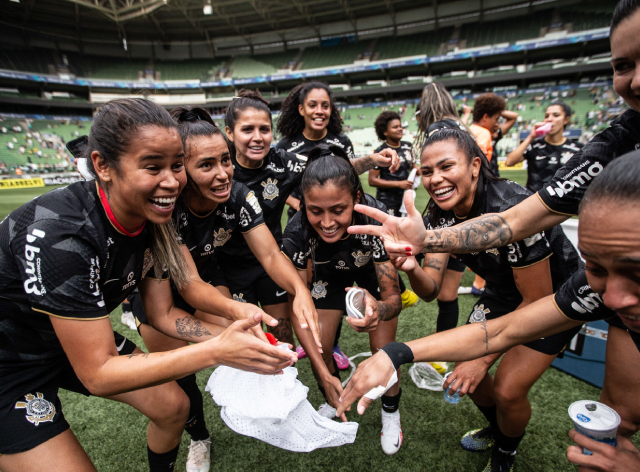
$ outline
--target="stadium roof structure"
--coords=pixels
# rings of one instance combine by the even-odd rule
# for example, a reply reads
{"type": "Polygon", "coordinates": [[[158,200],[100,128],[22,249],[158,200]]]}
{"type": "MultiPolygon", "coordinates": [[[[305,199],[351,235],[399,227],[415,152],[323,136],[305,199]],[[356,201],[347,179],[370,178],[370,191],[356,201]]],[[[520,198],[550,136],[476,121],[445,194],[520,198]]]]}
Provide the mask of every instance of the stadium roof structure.
{"type": "Polygon", "coordinates": [[[403,33],[438,28],[440,23],[450,25],[462,22],[481,21],[486,17],[525,15],[536,9],[577,3],[576,0],[427,0],[421,3],[410,0],[13,0],[0,3],[0,22],[10,31],[22,30],[26,43],[33,43],[34,38],[53,38],[78,44],[87,43],[160,43],[165,44],[191,42],[208,44],[214,56],[217,50],[242,47],[250,49],[276,47],[280,49],[304,47],[304,43],[342,35],[374,37],[376,33],[384,35],[403,29],[403,33]]]}

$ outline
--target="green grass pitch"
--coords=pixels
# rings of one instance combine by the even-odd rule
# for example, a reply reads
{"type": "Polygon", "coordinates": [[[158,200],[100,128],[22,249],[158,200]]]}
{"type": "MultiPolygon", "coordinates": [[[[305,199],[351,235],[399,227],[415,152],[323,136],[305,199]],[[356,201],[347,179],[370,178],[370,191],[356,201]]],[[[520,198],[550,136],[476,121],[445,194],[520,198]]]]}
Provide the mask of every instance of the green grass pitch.
{"type": "MultiPolygon", "coordinates": [[[[466,453],[458,444],[462,435],[469,430],[484,426],[484,418],[466,397],[456,406],[444,402],[442,393],[417,389],[404,369],[401,381],[403,393],[400,409],[405,443],[395,456],[388,457],[383,454],[380,445],[380,403],[376,403],[360,418],[355,411],[347,414],[350,420],[358,421],[360,426],[355,443],[338,448],[322,449],[306,454],[284,451],[251,438],[241,436],[228,429],[220,419],[219,409],[203,390],[212,370],[208,369],[198,374],[198,381],[203,392],[206,419],[213,441],[212,470],[238,471],[257,470],[351,471],[360,470],[393,471],[479,471],[486,465],[488,453],[466,453]]],[[[146,418],[128,406],[103,399],[61,391],[65,415],[82,444],[100,471],[147,471],[146,452],[146,418]]],[[[599,399],[600,390],[554,369],[549,369],[529,393],[533,414],[525,437],[519,448],[516,470],[521,472],[558,471],[574,471],[574,467],[565,460],[565,449],[571,443],[567,434],[572,425],[567,413],[567,406],[577,399],[599,399]]],[[[400,316],[398,340],[407,341],[434,333],[437,313],[437,304],[420,302],[418,306],[403,311],[400,316]]],[[[0,191],[0,219],[21,204],[49,189],[20,189],[0,191]]],[[[344,352],[349,356],[369,350],[368,336],[354,332],[345,324],[340,344],[344,352]]],[[[315,407],[322,403],[322,398],[316,387],[308,359],[302,359],[297,366],[301,382],[309,387],[309,399],[315,407]]],[[[120,309],[110,315],[114,328],[144,348],[139,335],[120,324],[120,309]]],[[[460,324],[464,322],[476,299],[468,294],[460,297],[460,324]]],[[[176,470],[184,470],[189,440],[185,433],[176,470]]],[[[524,183],[526,176],[523,171],[507,171],[502,176],[524,183]]],[[[421,188],[416,203],[420,212],[427,203],[426,192],[421,188]]],[[[473,274],[466,272],[462,285],[471,285],[473,274]]]]}

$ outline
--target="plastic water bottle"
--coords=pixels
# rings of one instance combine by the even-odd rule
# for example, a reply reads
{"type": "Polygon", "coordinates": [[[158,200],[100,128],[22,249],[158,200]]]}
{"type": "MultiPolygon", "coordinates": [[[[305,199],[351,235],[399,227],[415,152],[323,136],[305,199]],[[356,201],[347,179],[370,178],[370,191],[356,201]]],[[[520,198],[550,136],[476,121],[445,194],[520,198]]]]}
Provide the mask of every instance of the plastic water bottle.
{"type": "MultiPolygon", "coordinates": [[[[452,404],[458,404],[460,400],[459,392],[461,388],[461,386],[455,393],[451,394],[449,389],[444,390],[444,400],[449,403],[452,404]]],[[[444,378],[445,380],[450,376],[452,372],[448,372],[450,373],[445,374],[444,378]]]]}

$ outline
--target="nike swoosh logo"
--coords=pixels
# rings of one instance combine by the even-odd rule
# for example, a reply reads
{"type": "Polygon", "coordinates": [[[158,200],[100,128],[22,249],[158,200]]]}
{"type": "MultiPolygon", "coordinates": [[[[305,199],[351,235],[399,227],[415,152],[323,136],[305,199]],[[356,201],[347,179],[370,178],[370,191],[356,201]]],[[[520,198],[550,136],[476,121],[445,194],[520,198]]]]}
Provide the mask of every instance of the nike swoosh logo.
{"type": "Polygon", "coordinates": [[[536,160],[543,160],[548,158],[548,156],[536,156],[536,160]]]}
{"type": "Polygon", "coordinates": [[[398,447],[400,442],[400,438],[398,436],[398,439],[394,446],[394,447],[398,447]]]}
{"type": "Polygon", "coordinates": [[[126,337],[118,347],[117,345],[117,351],[120,352],[124,346],[126,342],[126,337]]]}
{"type": "Polygon", "coordinates": [[[189,251],[190,252],[198,246],[196,245],[197,246],[193,246],[193,247],[188,249],[189,251]]]}
{"type": "Polygon", "coordinates": [[[276,291],[276,296],[278,296],[278,297],[283,295],[287,293],[288,292],[284,291],[280,292],[276,291]]]}
{"type": "Polygon", "coordinates": [[[314,261],[314,264],[318,265],[319,264],[326,264],[330,262],[331,261],[314,261]]]}

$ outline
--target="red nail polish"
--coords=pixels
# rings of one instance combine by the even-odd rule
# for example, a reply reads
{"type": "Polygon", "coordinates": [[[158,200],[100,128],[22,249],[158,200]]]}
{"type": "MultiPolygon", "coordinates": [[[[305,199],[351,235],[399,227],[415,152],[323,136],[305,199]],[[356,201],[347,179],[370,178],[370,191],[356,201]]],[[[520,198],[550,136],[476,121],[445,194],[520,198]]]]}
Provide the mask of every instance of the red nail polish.
{"type": "Polygon", "coordinates": [[[407,247],[406,246],[405,251],[409,252],[413,249],[411,247],[407,247]]]}
{"type": "Polygon", "coordinates": [[[265,335],[267,338],[267,339],[271,345],[277,345],[277,340],[273,334],[269,333],[265,333],[265,335]]]}

